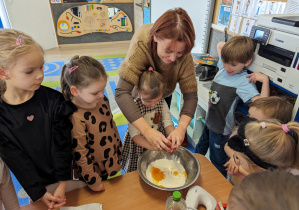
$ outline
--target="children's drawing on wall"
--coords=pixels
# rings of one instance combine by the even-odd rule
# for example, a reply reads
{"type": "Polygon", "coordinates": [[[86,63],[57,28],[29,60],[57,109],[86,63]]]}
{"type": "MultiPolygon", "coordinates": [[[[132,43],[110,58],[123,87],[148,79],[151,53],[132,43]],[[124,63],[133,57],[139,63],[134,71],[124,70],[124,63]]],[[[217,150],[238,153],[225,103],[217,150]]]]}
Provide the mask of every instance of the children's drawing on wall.
{"type": "Polygon", "coordinates": [[[280,3],[278,7],[278,11],[277,14],[284,14],[285,9],[286,5],[286,2],[278,2],[280,3]]]}
{"type": "Polygon", "coordinates": [[[243,18],[236,15],[233,15],[231,18],[229,27],[229,31],[233,32],[234,33],[238,34],[240,26],[240,24],[242,19],[243,18]]]}
{"type": "Polygon", "coordinates": [[[260,11],[259,15],[262,14],[266,14],[266,11],[268,7],[268,3],[269,5],[270,1],[262,1],[261,8],[260,6],[260,11]]]}
{"type": "Polygon", "coordinates": [[[252,13],[253,7],[257,1],[255,0],[245,0],[243,8],[242,16],[246,17],[250,17],[250,16],[252,13]]]}
{"type": "Polygon", "coordinates": [[[245,36],[249,36],[250,33],[253,25],[255,24],[255,20],[250,19],[246,18],[244,18],[242,25],[241,31],[240,34],[245,36]]]}
{"type": "Polygon", "coordinates": [[[242,2],[245,2],[241,0],[235,0],[233,4],[232,14],[235,15],[239,15],[240,12],[242,7],[242,2]]]}
{"type": "Polygon", "coordinates": [[[258,0],[257,4],[253,7],[253,9],[251,18],[256,19],[258,19],[259,14],[260,16],[262,3],[263,1],[262,0],[258,0]]]}
{"type": "Polygon", "coordinates": [[[266,10],[266,14],[278,14],[279,4],[282,2],[269,2],[266,10]]]}
{"type": "Polygon", "coordinates": [[[232,6],[233,0],[221,0],[221,5],[223,5],[232,6]]]}
{"type": "Polygon", "coordinates": [[[78,3],[76,2],[92,3],[102,3],[106,0],[63,0],[64,3],[69,3],[74,2],[78,3]]]}
{"type": "Polygon", "coordinates": [[[221,25],[228,27],[226,26],[228,26],[231,12],[231,6],[229,6],[221,5],[220,8],[218,20],[218,24],[221,25]]]}
{"type": "Polygon", "coordinates": [[[60,16],[57,23],[57,35],[65,37],[72,37],[84,35],[89,33],[100,32],[106,33],[125,32],[132,32],[133,28],[130,20],[127,14],[119,9],[114,7],[110,7],[100,4],[88,4],[86,5],[78,6],[70,8],[63,12],[60,16]]]}

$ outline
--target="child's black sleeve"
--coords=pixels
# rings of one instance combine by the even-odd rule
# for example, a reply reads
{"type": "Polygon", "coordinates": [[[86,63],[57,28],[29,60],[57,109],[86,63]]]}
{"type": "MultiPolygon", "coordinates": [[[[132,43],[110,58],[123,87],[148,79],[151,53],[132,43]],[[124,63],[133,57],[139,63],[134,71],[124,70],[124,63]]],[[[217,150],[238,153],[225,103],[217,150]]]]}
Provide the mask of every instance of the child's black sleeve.
{"type": "Polygon", "coordinates": [[[46,193],[46,189],[42,182],[40,177],[36,170],[36,168],[28,156],[19,148],[15,145],[9,141],[0,133],[0,155],[3,160],[16,177],[24,189],[33,201],[35,201],[39,199],[46,193]]]}

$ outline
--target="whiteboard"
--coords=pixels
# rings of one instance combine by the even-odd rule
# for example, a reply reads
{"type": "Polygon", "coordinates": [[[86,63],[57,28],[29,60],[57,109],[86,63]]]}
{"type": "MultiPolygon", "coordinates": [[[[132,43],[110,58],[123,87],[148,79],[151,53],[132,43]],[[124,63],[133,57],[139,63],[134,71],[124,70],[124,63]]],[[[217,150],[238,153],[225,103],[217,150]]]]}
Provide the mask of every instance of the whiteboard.
{"type": "Polygon", "coordinates": [[[194,49],[192,49],[192,53],[207,53],[208,45],[209,41],[210,31],[212,20],[213,11],[215,0],[151,0],[151,23],[153,23],[165,12],[170,9],[173,9],[177,7],[180,7],[186,10],[192,21],[194,26],[196,36],[194,49]]]}
{"type": "Polygon", "coordinates": [[[33,39],[39,43],[43,48],[45,50],[53,48],[58,47],[55,29],[51,11],[50,4],[49,0],[7,0],[3,0],[6,10],[11,28],[22,31],[33,37],[33,39]]]}

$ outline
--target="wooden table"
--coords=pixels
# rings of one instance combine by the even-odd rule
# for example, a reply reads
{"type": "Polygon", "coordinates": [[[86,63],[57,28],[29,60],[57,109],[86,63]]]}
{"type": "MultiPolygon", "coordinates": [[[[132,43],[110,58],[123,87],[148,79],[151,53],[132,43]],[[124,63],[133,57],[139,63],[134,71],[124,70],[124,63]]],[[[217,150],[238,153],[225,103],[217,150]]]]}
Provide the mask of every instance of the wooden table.
{"type": "MultiPolygon", "coordinates": [[[[66,193],[67,201],[66,206],[76,206],[91,203],[103,203],[103,210],[114,210],[124,209],[137,210],[144,209],[142,210],[151,209],[164,209],[166,200],[170,193],[166,191],[164,191],[151,187],[142,180],[137,171],[134,171],[115,178],[103,182],[106,190],[103,192],[93,192],[87,187],[80,188],[66,193]]],[[[199,185],[215,197],[218,203],[219,199],[223,203],[227,203],[228,197],[230,192],[233,187],[213,165],[207,158],[199,154],[195,154],[200,163],[200,174],[197,180],[193,185],[199,185]]],[[[40,201],[35,202],[35,203],[27,205],[21,207],[21,210],[42,210],[48,208],[40,201]]],[[[182,196],[184,199],[188,191],[188,188],[182,191],[182,196]]],[[[201,205],[199,209],[205,209],[201,205]]]]}

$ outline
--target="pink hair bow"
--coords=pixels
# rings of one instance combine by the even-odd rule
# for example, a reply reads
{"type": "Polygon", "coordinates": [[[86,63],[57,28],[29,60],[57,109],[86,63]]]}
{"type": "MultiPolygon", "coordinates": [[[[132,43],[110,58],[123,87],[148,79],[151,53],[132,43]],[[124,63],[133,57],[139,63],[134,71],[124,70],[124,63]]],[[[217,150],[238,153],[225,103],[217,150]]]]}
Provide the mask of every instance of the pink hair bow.
{"type": "Polygon", "coordinates": [[[266,128],[266,123],[264,122],[260,122],[260,124],[262,128],[266,128]]]}
{"type": "Polygon", "coordinates": [[[153,67],[149,67],[148,71],[153,71],[153,67]]]}
{"type": "Polygon", "coordinates": [[[70,68],[69,69],[68,71],[69,73],[70,74],[75,70],[79,67],[78,66],[74,66],[70,68]]]}
{"type": "Polygon", "coordinates": [[[281,124],[282,128],[286,134],[287,133],[290,132],[289,127],[288,129],[287,124],[282,124],[282,126],[281,124]]]}
{"type": "Polygon", "coordinates": [[[20,46],[22,42],[22,35],[19,35],[19,36],[16,41],[16,45],[20,46]]]}

